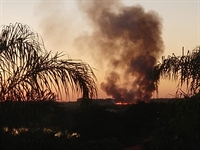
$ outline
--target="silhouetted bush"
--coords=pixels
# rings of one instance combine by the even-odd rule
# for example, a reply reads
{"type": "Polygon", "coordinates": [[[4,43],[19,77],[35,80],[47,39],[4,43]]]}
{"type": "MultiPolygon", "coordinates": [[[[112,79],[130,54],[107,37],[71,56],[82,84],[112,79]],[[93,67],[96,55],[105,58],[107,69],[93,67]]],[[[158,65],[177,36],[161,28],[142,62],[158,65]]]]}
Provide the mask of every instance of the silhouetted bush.
{"type": "Polygon", "coordinates": [[[183,149],[188,150],[188,149],[192,150],[196,150],[200,149],[199,139],[200,141],[199,133],[200,129],[199,118],[199,97],[194,97],[190,98],[184,98],[186,99],[172,101],[172,102],[167,104],[165,109],[162,112],[160,117],[159,118],[159,123],[158,123],[156,131],[154,132],[152,141],[149,141],[144,144],[144,150],[172,150],[170,149],[177,150],[183,149]]]}

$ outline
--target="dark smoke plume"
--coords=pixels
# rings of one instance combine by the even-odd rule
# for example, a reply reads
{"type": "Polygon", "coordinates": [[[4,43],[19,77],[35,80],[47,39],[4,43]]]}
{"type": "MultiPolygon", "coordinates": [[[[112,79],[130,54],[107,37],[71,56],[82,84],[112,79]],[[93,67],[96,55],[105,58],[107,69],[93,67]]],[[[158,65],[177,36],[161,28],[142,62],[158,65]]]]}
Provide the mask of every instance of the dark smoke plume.
{"type": "Polygon", "coordinates": [[[99,58],[96,60],[107,61],[107,74],[104,82],[101,83],[101,88],[109,95],[113,97],[116,101],[127,102],[134,102],[137,100],[149,100],[155,90],[155,86],[153,74],[153,69],[156,64],[158,59],[163,52],[163,42],[161,36],[161,27],[162,29],[161,19],[157,13],[153,11],[145,12],[145,10],[139,5],[127,7],[121,5],[119,1],[115,0],[107,1],[100,1],[93,0],[89,1],[79,1],[80,8],[84,11],[92,26],[92,34],[81,38],[86,42],[88,40],[93,54],[99,58]]]}

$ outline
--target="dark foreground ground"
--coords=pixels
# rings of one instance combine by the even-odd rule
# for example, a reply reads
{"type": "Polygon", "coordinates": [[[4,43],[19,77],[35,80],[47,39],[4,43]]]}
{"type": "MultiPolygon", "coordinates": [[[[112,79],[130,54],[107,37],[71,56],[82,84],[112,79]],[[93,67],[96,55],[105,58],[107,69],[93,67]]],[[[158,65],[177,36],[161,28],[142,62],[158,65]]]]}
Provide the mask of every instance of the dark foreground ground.
{"type": "Polygon", "coordinates": [[[139,102],[138,104],[121,106],[111,105],[94,105],[87,108],[81,109],[74,103],[68,103],[68,104],[52,102],[19,102],[21,103],[6,102],[0,103],[0,125],[1,129],[0,136],[0,149],[3,150],[25,149],[29,150],[36,149],[87,150],[122,150],[138,148],[145,150],[177,150],[181,149],[192,150],[200,150],[199,125],[199,97],[194,97],[180,100],[175,99],[168,102],[159,102],[161,101],[147,103],[139,102]]]}

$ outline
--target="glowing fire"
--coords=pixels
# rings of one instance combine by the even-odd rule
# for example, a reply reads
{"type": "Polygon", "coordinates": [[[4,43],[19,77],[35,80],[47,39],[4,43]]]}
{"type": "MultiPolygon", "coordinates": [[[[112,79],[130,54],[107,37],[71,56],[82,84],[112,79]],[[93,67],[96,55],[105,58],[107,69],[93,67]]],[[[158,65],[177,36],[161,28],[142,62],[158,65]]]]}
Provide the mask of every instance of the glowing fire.
{"type": "Polygon", "coordinates": [[[130,103],[126,102],[115,102],[115,105],[127,105],[138,104],[138,102],[134,102],[130,103]]]}
{"type": "Polygon", "coordinates": [[[124,102],[116,102],[115,105],[128,105],[130,103],[124,102]]]}

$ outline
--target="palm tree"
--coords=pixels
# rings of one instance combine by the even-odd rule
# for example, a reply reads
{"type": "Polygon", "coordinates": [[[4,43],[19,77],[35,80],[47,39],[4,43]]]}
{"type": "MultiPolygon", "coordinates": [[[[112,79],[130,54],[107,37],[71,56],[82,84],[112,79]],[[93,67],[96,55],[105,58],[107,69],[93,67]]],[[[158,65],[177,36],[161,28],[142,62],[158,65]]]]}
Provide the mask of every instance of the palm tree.
{"type": "Polygon", "coordinates": [[[157,86],[160,79],[160,77],[172,79],[176,80],[180,80],[179,81],[178,85],[179,89],[184,85],[182,84],[186,84],[188,90],[186,95],[184,96],[194,95],[200,92],[200,46],[198,46],[192,50],[192,52],[187,51],[187,55],[179,56],[175,56],[175,54],[171,55],[173,56],[168,56],[168,58],[167,59],[163,59],[163,62],[158,64],[154,69],[155,69],[155,79],[157,86]]]}
{"type": "Polygon", "coordinates": [[[86,63],[80,60],[66,59],[61,59],[62,53],[57,53],[54,55],[46,50],[42,41],[38,34],[32,31],[29,26],[19,23],[15,23],[17,24],[4,25],[0,34],[0,101],[10,100],[14,101],[47,100],[53,100],[60,99],[62,95],[62,89],[68,97],[71,92],[81,92],[83,96],[83,99],[95,98],[97,95],[96,78],[94,73],[91,67],[86,63]]]}

